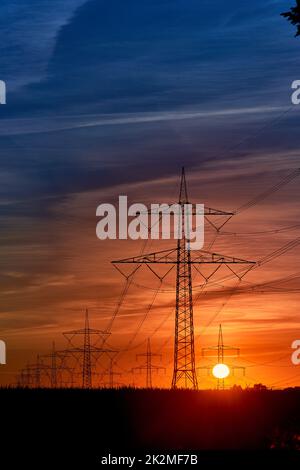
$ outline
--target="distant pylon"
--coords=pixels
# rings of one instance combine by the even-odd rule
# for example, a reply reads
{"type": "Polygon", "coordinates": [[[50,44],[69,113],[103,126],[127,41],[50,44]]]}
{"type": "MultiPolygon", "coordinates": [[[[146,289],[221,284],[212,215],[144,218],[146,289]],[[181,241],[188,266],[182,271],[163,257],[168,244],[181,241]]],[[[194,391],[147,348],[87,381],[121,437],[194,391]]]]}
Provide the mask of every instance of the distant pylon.
{"type": "Polygon", "coordinates": [[[82,384],[82,388],[92,388],[92,358],[96,361],[102,353],[115,353],[116,350],[104,347],[109,332],[95,329],[91,329],[89,325],[89,316],[87,308],[85,314],[85,324],[83,329],[75,330],[62,333],[72,347],[60,352],[66,355],[71,355],[77,359],[82,356],[82,369],[81,374],[82,384]],[[73,338],[78,335],[83,336],[83,345],[77,347],[73,342],[73,338]],[[97,338],[95,344],[91,344],[91,337],[94,334],[97,338]],[[101,347],[95,346],[100,339],[101,341],[101,347]]]}
{"type": "MultiPolygon", "coordinates": [[[[224,364],[225,359],[226,353],[230,351],[235,354],[229,356],[232,357],[238,357],[240,354],[240,348],[236,347],[228,346],[224,345],[222,327],[221,323],[219,326],[218,341],[218,345],[202,349],[202,355],[204,356],[206,352],[211,351],[217,351],[217,358],[218,364],[224,364]]],[[[225,389],[225,379],[217,378],[217,390],[225,389]]],[[[234,370],[239,369],[243,370],[243,373],[245,373],[245,367],[239,366],[230,366],[230,368],[234,373],[234,370]]],[[[210,367],[203,367],[210,371],[210,367]]],[[[212,357],[214,356],[209,356],[212,357]]]]}
{"type": "MultiPolygon", "coordinates": [[[[186,236],[185,224],[189,223],[189,216],[194,215],[200,215],[194,203],[192,211],[186,206],[189,202],[184,168],[182,168],[180,186],[179,201],[182,217],[178,229],[180,235],[177,242],[177,248],[175,248],[154,253],[150,253],[114,261],[111,262],[117,265],[122,264],[133,263],[139,265],[161,264],[176,265],[176,298],[175,317],[174,362],[172,388],[176,388],[181,387],[197,389],[198,386],[195,361],[193,306],[192,279],[191,270],[192,266],[207,264],[219,265],[208,278],[210,278],[217,271],[220,265],[224,265],[230,269],[231,273],[237,275],[229,265],[236,264],[241,264],[250,265],[250,268],[244,270],[244,274],[239,274],[239,280],[243,277],[255,263],[254,262],[210,252],[198,249],[192,257],[190,246],[190,241],[186,236]]],[[[210,208],[205,206],[202,212],[206,221],[209,216],[219,216],[227,218],[218,229],[225,225],[225,224],[233,214],[232,212],[226,212],[210,208]]],[[[118,269],[127,279],[134,274],[138,268],[135,268],[131,274],[126,276],[118,267],[118,269]]],[[[159,212],[163,217],[163,211],[159,212]]],[[[211,223],[215,228],[217,227],[211,223]]]]}
{"type": "Polygon", "coordinates": [[[36,388],[40,388],[42,385],[42,372],[46,373],[47,375],[48,371],[48,368],[41,360],[39,355],[37,355],[36,363],[32,364],[28,364],[26,368],[25,367],[26,375],[26,379],[28,383],[28,386],[32,386],[36,388]]]}
{"type": "Polygon", "coordinates": [[[57,388],[58,383],[57,372],[57,353],[55,349],[55,342],[53,342],[52,345],[52,350],[50,354],[46,356],[46,355],[43,357],[50,357],[51,361],[50,372],[50,382],[51,388],[57,388]]]}
{"type": "Polygon", "coordinates": [[[109,369],[105,371],[102,375],[108,375],[109,381],[108,379],[108,383],[104,384],[105,386],[109,385],[107,386],[112,389],[113,388],[116,386],[120,386],[124,385],[119,382],[116,382],[114,379],[115,376],[121,376],[122,374],[122,373],[114,371],[114,361],[111,357],[110,362],[110,364],[109,369]]]}
{"type": "Polygon", "coordinates": [[[166,369],[163,367],[157,366],[152,363],[152,357],[161,357],[161,355],[159,354],[155,354],[151,352],[151,347],[150,338],[148,338],[147,343],[147,350],[145,353],[137,354],[136,356],[137,360],[140,357],[146,357],[146,361],[144,365],[138,366],[133,368],[132,371],[137,370],[146,370],[146,388],[152,388],[152,370],[156,370],[157,371],[161,369],[166,369]]]}
{"type": "Polygon", "coordinates": [[[72,373],[71,369],[63,365],[63,360],[64,354],[59,351],[56,350],[55,346],[55,342],[52,342],[52,351],[48,354],[46,354],[41,357],[45,358],[49,358],[50,360],[50,365],[47,366],[49,370],[50,374],[50,387],[53,388],[57,388],[62,382],[61,374],[66,370],[67,372],[71,374],[72,373]],[[58,361],[59,358],[59,363],[58,361]]]}
{"type": "Polygon", "coordinates": [[[84,344],[83,359],[83,363],[82,378],[83,388],[91,388],[92,386],[92,369],[91,360],[90,337],[90,330],[89,325],[88,310],[86,309],[85,319],[84,344]]]}
{"type": "Polygon", "coordinates": [[[27,387],[30,385],[29,380],[29,375],[27,367],[20,370],[16,377],[16,383],[17,387],[21,387],[22,388],[27,387]]]}

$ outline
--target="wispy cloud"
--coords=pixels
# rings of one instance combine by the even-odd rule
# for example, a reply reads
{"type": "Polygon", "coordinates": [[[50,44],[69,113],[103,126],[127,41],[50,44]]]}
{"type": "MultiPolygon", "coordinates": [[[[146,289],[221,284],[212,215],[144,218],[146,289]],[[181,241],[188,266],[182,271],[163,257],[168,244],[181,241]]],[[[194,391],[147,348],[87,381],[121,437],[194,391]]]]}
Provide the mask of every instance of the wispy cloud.
{"type": "Polygon", "coordinates": [[[1,120],[0,135],[14,135],[29,134],[53,132],[83,128],[105,126],[118,126],[125,125],[144,124],[156,122],[201,119],[236,117],[240,118],[244,116],[282,112],[287,108],[279,106],[255,106],[257,107],[208,110],[203,111],[191,110],[178,110],[158,112],[125,113],[92,115],[68,116],[51,117],[20,119],[7,119],[1,120]]]}
{"type": "Polygon", "coordinates": [[[50,2],[41,2],[37,0],[20,1],[2,0],[0,7],[0,43],[1,65],[1,78],[5,78],[8,83],[10,92],[29,83],[36,82],[45,77],[48,63],[56,43],[56,39],[61,27],[69,21],[75,11],[80,5],[84,4],[86,0],[53,0],[50,2]]]}

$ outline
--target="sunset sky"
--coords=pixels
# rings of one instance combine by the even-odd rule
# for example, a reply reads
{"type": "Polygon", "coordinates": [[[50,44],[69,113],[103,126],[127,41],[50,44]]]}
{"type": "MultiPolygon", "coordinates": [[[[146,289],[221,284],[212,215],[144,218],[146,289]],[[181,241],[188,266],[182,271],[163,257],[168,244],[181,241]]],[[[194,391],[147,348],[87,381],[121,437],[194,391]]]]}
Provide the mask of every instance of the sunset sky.
{"type": "MultiPolygon", "coordinates": [[[[53,339],[60,350],[67,347],[61,332],[82,328],[85,308],[89,308],[91,327],[105,329],[109,323],[124,285],[124,279],[111,264],[112,260],[140,254],[143,241],[101,241],[96,238],[96,208],[101,202],[117,203],[119,195],[127,194],[130,202],[156,203],[178,201],[180,167],[185,165],[191,200],[221,210],[233,211],[280,181],[300,166],[300,107],[291,104],[291,83],[300,78],[300,44],[291,25],[279,15],[293,5],[293,1],[269,1],[151,0],[147,1],[57,0],[42,2],[35,0],[2,0],[0,8],[0,79],[7,83],[7,105],[0,106],[1,221],[0,228],[1,261],[0,270],[0,338],[7,343],[7,366],[0,366],[0,384],[13,383],[18,369],[35,360],[36,354],[49,352],[53,339]]],[[[201,356],[201,349],[217,344],[219,323],[223,325],[224,343],[241,348],[241,358],[228,358],[228,363],[247,367],[245,378],[238,373],[230,382],[244,386],[261,382],[269,386],[300,385],[300,368],[291,364],[291,343],[300,337],[300,291],[300,244],[272,261],[252,270],[237,287],[237,280],[221,281],[229,272],[222,268],[206,288],[201,290],[202,277],[194,272],[194,315],[197,367],[211,363],[201,356]],[[249,287],[267,283],[264,288],[249,287]]],[[[146,377],[125,372],[138,365],[135,355],[145,351],[148,336],[154,352],[163,356],[152,359],[155,364],[166,367],[166,374],[153,375],[154,385],[169,386],[171,380],[174,326],[175,278],[171,272],[156,296],[159,280],[143,267],[134,278],[113,325],[108,343],[119,352],[116,370],[124,374],[117,381],[143,385],[146,377]]],[[[259,203],[233,217],[215,239],[214,230],[206,226],[205,247],[219,253],[257,261],[299,236],[300,175],[259,203]]],[[[145,253],[174,246],[176,242],[148,241],[145,253]]],[[[214,386],[214,381],[200,370],[198,379],[200,388],[214,386]]],[[[102,369],[107,367],[107,359],[102,358],[102,369]]]]}

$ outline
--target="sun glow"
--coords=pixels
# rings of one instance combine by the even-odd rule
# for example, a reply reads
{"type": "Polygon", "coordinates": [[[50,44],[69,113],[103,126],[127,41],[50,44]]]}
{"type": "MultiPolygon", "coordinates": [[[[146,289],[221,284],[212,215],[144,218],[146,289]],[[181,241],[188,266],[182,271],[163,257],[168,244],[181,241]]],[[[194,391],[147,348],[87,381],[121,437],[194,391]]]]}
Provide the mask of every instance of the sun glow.
{"type": "Polygon", "coordinates": [[[225,364],[219,363],[214,366],[212,372],[214,376],[215,377],[219,379],[225,379],[230,374],[230,370],[228,366],[225,364]]]}

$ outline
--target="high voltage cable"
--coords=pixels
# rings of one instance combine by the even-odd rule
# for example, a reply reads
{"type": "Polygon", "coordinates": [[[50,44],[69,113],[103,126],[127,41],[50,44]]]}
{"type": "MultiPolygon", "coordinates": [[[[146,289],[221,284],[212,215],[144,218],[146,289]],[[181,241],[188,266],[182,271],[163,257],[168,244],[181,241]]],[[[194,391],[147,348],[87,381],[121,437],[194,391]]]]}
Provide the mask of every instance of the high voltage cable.
{"type": "Polygon", "coordinates": [[[295,230],[295,229],[300,228],[300,224],[294,224],[277,229],[265,230],[249,232],[238,232],[224,231],[220,231],[220,235],[231,235],[235,236],[242,235],[252,235],[271,234],[281,233],[283,232],[295,230]]]}
{"type": "Polygon", "coordinates": [[[274,367],[290,367],[293,365],[279,365],[273,366],[274,363],[279,362],[284,359],[291,356],[290,354],[285,354],[285,355],[271,361],[266,362],[262,363],[258,363],[247,359],[245,358],[240,358],[243,360],[251,364],[246,366],[247,368],[254,367],[263,367],[267,366],[274,367]]]}
{"type": "MultiPolygon", "coordinates": [[[[295,238],[297,239],[292,240],[281,247],[266,255],[256,262],[252,269],[256,269],[270,262],[286,253],[300,244],[300,237],[295,238]]],[[[216,281],[208,281],[207,283],[199,284],[198,286],[194,286],[193,290],[199,289],[202,290],[204,286],[216,285],[225,280],[230,280],[236,277],[234,274],[229,274],[224,276],[216,281]]],[[[236,273],[238,275],[244,273],[246,269],[242,269],[236,273]]],[[[144,288],[148,288],[145,286],[139,285],[144,288]]]]}
{"type": "MultiPolygon", "coordinates": [[[[271,253],[263,258],[255,265],[253,269],[269,262],[285,253],[291,249],[295,246],[300,243],[300,237],[288,243],[279,249],[271,253]]],[[[238,283],[229,293],[229,298],[223,303],[221,307],[218,311],[209,321],[204,328],[206,329],[218,316],[234,294],[238,291],[238,287],[240,282],[239,280],[238,283]]],[[[169,342],[171,337],[169,337],[163,345],[164,346],[169,342]]],[[[228,275],[232,278],[233,278],[233,275],[228,275]]],[[[211,283],[215,285],[215,282],[211,283]]],[[[203,284],[201,287],[203,288],[203,284]]],[[[229,277],[224,277],[227,278],[229,277]]]]}
{"type": "MultiPolygon", "coordinates": [[[[280,113],[274,118],[273,118],[268,122],[267,122],[260,128],[252,134],[242,139],[238,142],[232,146],[227,149],[226,150],[223,154],[216,154],[215,157],[219,159],[223,157],[227,157],[228,153],[231,153],[245,143],[254,139],[257,137],[267,129],[272,127],[277,124],[295,107],[292,105],[280,113]]],[[[247,156],[250,152],[246,153],[242,154],[247,156]]]]}
{"type": "Polygon", "coordinates": [[[281,383],[288,383],[292,381],[296,378],[299,378],[300,377],[299,373],[292,376],[290,376],[287,378],[281,379],[275,382],[271,383],[271,387],[275,385],[277,385],[281,383]]]}
{"type": "Polygon", "coordinates": [[[127,347],[122,349],[122,352],[128,351],[133,348],[130,347],[136,338],[140,330],[148,316],[153,306],[159,292],[160,288],[160,286],[159,286],[154,293],[153,297],[147,308],[145,313],[142,318],[133,336],[128,343],[127,347]]]}
{"type": "Polygon", "coordinates": [[[235,214],[239,214],[244,211],[248,209],[253,207],[268,197],[272,194],[276,192],[283,187],[300,175],[300,168],[297,168],[297,169],[293,171],[276,184],[270,188],[265,191],[264,191],[246,203],[242,205],[238,208],[236,209],[235,214]]]}

